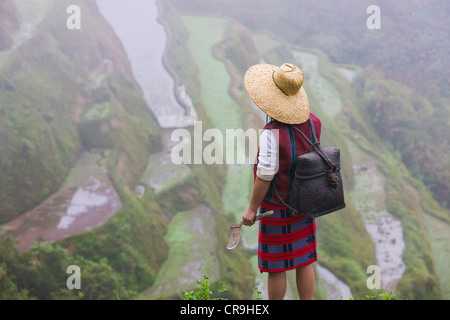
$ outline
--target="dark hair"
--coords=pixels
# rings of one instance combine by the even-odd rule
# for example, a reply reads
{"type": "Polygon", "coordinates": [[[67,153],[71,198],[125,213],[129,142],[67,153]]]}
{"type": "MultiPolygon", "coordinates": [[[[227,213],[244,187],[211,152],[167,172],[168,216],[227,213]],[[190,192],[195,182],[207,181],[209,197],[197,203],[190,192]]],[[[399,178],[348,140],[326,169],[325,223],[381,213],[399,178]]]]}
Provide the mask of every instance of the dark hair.
{"type": "Polygon", "coordinates": [[[266,124],[273,121],[278,121],[276,119],[272,118],[266,114],[266,124]]]}

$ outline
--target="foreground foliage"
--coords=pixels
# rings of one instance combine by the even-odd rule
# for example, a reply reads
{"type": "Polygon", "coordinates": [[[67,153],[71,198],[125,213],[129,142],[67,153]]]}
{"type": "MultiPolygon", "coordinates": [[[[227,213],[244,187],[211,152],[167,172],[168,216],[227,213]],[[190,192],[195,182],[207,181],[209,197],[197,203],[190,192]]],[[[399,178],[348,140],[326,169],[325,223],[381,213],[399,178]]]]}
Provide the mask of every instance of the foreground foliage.
{"type": "MultiPolygon", "coordinates": [[[[227,290],[224,286],[226,282],[220,281],[215,283],[215,288],[210,284],[210,280],[205,274],[203,279],[198,279],[196,289],[188,291],[179,292],[179,298],[182,300],[226,300],[223,296],[227,290]]],[[[348,297],[349,300],[400,300],[392,290],[376,295],[365,295],[357,299],[352,297],[348,297]]],[[[256,300],[262,300],[261,296],[261,292],[257,289],[258,283],[257,283],[254,289],[256,296],[256,300]]],[[[340,298],[343,300],[343,297],[340,298]]]]}

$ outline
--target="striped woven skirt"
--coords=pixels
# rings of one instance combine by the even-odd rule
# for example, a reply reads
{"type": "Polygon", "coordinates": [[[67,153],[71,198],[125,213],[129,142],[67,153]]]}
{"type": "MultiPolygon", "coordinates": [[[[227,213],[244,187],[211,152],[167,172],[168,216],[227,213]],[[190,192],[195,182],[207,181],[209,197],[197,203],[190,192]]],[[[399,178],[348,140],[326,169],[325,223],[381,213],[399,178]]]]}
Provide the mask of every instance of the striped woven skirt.
{"type": "MultiPolygon", "coordinates": [[[[273,216],[260,220],[259,225],[258,250],[258,265],[261,272],[280,272],[297,268],[312,263],[317,260],[316,239],[316,227],[315,220],[311,218],[293,216],[286,210],[271,210],[275,211],[273,216]]],[[[263,213],[270,210],[261,208],[259,212],[263,213]]]]}

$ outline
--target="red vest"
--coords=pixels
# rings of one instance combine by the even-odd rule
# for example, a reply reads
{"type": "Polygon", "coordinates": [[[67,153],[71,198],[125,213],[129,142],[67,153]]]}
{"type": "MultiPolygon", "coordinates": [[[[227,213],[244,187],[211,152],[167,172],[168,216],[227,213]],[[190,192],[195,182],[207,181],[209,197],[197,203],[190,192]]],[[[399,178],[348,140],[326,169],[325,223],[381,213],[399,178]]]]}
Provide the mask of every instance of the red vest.
{"type": "MultiPolygon", "coordinates": [[[[278,171],[271,183],[268,191],[260,207],[268,209],[277,209],[285,208],[274,191],[276,190],[283,201],[287,203],[289,196],[289,192],[294,174],[294,164],[297,157],[305,153],[311,152],[311,147],[299,133],[292,129],[289,125],[275,121],[270,121],[263,129],[279,129],[279,146],[278,150],[279,160],[278,171]]],[[[309,121],[304,123],[293,125],[300,130],[313,141],[310,128],[309,121]]],[[[317,137],[320,142],[321,126],[321,120],[315,116],[311,112],[310,116],[313,121],[317,137]]],[[[256,180],[256,175],[257,163],[254,166],[254,177],[256,180]]],[[[259,150],[256,161],[258,163],[259,150]]]]}

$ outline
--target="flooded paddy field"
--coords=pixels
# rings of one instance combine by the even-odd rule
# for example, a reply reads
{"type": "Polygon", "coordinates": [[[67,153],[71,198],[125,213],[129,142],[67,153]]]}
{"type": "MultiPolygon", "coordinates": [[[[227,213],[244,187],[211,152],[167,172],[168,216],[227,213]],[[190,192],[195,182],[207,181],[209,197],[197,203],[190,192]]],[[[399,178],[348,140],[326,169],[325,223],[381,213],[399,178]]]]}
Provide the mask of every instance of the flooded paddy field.
{"type": "Polygon", "coordinates": [[[40,238],[45,241],[52,242],[60,240],[77,233],[89,231],[103,224],[112,216],[121,209],[122,203],[115,189],[106,169],[107,151],[83,152],[61,188],[46,200],[33,209],[2,226],[0,230],[1,235],[12,236],[17,239],[19,251],[25,251],[40,238]]]}

